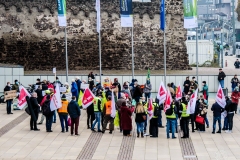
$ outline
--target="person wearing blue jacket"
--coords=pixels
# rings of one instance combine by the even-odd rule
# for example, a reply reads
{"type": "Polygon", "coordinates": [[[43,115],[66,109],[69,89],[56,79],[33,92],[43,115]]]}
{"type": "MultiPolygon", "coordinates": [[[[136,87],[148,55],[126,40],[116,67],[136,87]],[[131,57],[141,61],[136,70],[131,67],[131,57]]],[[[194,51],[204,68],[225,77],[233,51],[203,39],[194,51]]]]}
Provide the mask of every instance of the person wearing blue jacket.
{"type": "Polygon", "coordinates": [[[221,114],[224,110],[216,101],[212,106],[211,110],[213,111],[213,130],[212,134],[215,134],[216,124],[217,120],[218,121],[219,129],[217,132],[217,133],[221,133],[221,114]]]}
{"type": "Polygon", "coordinates": [[[78,102],[78,95],[79,91],[78,93],[78,88],[76,83],[74,79],[72,79],[72,83],[71,92],[73,97],[74,95],[77,99],[78,102]]]}

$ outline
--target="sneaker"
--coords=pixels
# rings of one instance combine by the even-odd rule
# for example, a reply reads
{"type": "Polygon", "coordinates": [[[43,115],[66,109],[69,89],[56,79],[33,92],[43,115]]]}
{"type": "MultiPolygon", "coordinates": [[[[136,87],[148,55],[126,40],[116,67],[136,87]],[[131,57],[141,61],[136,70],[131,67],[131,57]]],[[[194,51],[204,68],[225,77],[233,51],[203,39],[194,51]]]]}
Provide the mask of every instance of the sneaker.
{"type": "Polygon", "coordinates": [[[215,132],[212,132],[212,134],[215,134],[215,132]]]}
{"type": "Polygon", "coordinates": [[[98,130],[98,132],[102,132],[102,130],[98,130]]]}
{"type": "Polygon", "coordinates": [[[209,128],[209,126],[205,127],[208,128],[209,128]]]}
{"type": "Polygon", "coordinates": [[[219,132],[215,132],[217,133],[221,133],[221,131],[217,131],[219,132]]]}
{"type": "Polygon", "coordinates": [[[232,133],[232,129],[231,131],[230,129],[228,133],[232,133]]]}
{"type": "Polygon", "coordinates": [[[96,132],[94,129],[91,129],[91,131],[96,132]]]}
{"type": "Polygon", "coordinates": [[[172,139],[176,139],[178,137],[172,137],[172,139]]]}
{"type": "Polygon", "coordinates": [[[229,133],[229,130],[226,130],[225,133],[229,133]]]}
{"type": "Polygon", "coordinates": [[[112,131],[110,131],[109,134],[112,134],[112,131]]]}
{"type": "Polygon", "coordinates": [[[42,123],[43,122],[39,122],[38,125],[41,125],[42,123]]]}

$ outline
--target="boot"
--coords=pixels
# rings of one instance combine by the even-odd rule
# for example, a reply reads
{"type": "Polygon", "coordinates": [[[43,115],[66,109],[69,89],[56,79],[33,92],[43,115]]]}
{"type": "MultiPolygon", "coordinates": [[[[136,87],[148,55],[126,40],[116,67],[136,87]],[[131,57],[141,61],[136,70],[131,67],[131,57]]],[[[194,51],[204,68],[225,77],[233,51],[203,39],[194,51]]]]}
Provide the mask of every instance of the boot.
{"type": "Polygon", "coordinates": [[[137,132],[137,138],[139,138],[139,132],[137,132]]]}
{"type": "Polygon", "coordinates": [[[141,137],[144,138],[143,132],[141,132],[141,137]]]}

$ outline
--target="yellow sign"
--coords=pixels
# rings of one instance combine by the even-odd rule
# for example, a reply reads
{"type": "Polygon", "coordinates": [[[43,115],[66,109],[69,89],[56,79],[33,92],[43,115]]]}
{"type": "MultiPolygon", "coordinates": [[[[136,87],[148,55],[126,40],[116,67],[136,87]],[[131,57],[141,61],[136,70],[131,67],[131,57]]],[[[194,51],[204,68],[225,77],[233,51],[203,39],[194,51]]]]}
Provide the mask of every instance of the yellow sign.
{"type": "Polygon", "coordinates": [[[12,90],[10,91],[5,91],[4,94],[4,101],[11,99],[13,99],[17,97],[17,91],[16,90],[12,90]]]}

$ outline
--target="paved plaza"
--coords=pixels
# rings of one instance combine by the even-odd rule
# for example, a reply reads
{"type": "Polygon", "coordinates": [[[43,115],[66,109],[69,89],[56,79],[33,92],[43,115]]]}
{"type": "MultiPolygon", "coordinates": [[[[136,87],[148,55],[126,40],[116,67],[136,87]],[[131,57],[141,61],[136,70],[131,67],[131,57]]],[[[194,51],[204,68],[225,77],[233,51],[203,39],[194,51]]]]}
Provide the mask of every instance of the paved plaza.
{"type": "MultiPolygon", "coordinates": [[[[178,139],[167,139],[165,128],[159,128],[159,137],[156,139],[148,137],[142,138],[136,138],[135,130],[132,137],[123,137],[117,128],[112,134],[93,133],[87,129],[86,121],[87,117],[86,111],[83,110],[80,120],[79,130],[80,136],[70,136],[70,133],[61,133],[61,127],[57,116],[57,123],[53,124],[53,132],[48,134],[45,130],[45,125],[39,125],[40,131],[30,131],[29,120],[30,122],[30,117],[22,111],[13,111],[14,115],[7,115],[5,109],[5,105],[0,104],[0,159],[21,159],[25,160],[30,159],[75,159],[88,160],[92,159],[97,160],[131,160],[129,159],[138,160],[148,159],[157,160],[180,160],[184,159],[191,160],[233,160],[240,159],[240,115],[234,115],[234,124],[233,133],[229,134],[224,132],[221,134],[212,134],[212,112],[208,110],[208,116],[211,126],[203,133],[196,132],[194,133],[190,132],[190,139],[180,139],[180,133],[176,135],[178,139]]],[[[210,102],[211,104],[215,101],[211,98],[210,102]]],[[[165,115],[162,122],[165,124],[165,115]]]]}

